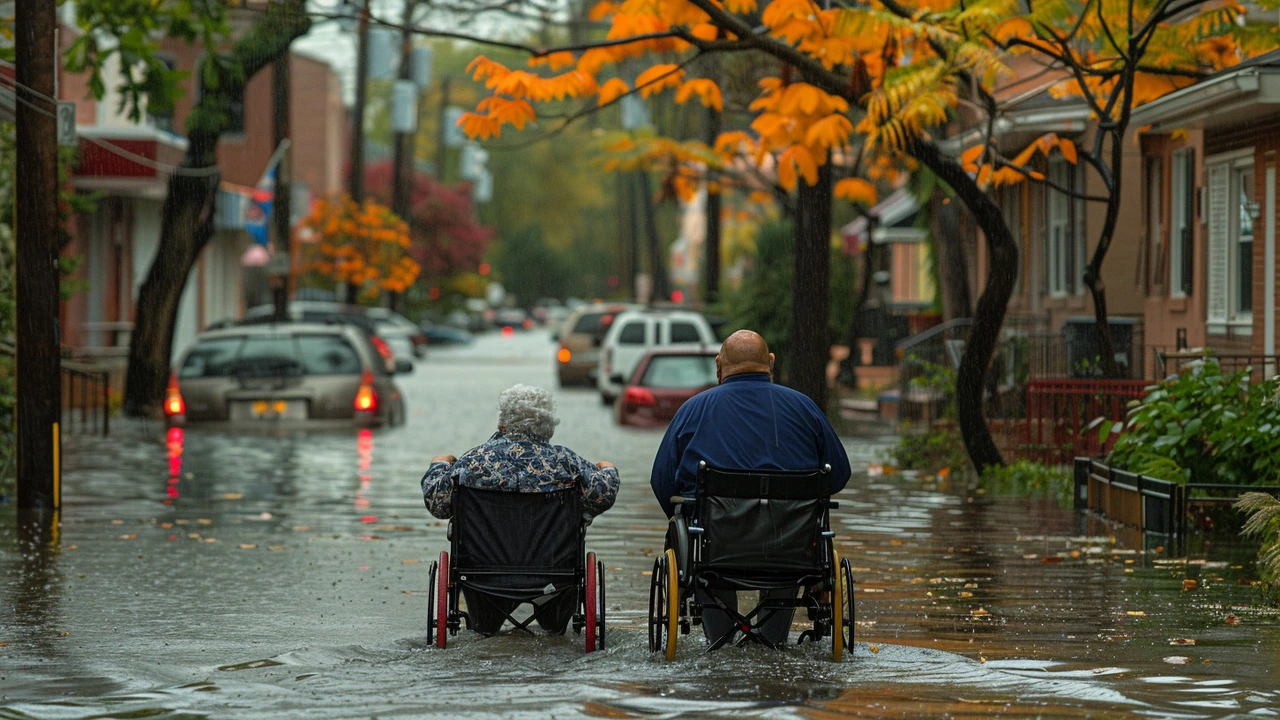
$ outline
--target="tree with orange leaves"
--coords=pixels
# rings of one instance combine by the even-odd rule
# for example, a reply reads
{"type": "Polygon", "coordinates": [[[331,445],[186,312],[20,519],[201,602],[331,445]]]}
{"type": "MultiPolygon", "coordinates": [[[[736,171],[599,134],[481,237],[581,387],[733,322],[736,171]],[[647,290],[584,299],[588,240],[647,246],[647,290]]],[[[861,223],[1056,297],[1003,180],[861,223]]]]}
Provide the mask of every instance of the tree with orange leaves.
{"type": "MultiPolygon", "coordinates": [[[[956,396],[960,427],[969,456],[978,470],[1003,462],[983,418],[983,381],[996,345],[1017,274],[1019,252],[1001,213],[987,191],[1004,167],[985,152],[963,161],[944,152],[936,141],[963,108],[995,113],[994,91],[1010,74],[1006,61],[1012,52],[1052,52],[1061,34],[1055,22],[1073,17],[1080,31],[1061,39],[1098,70],[1096,80],[1079,78],[1080,87],[1108,90],[1125,83],[1131,88],[1100,108],[1099,117],[1108,127],[1116,122],[1115,111],[1132,104],[1139,77],[1160,75],[1160,69],[1131,61],[1151,47],[1151,31],[1189,18],[1233,17],[1234,5],[1198,0],[1067,1],[1045,4],[1014,0],[919,0],[874,0],[836,7],[809,0],[773,0],[762,7],[754,0],[607,0],[594,8],[592,17],[609,23],[607,39],[571,48],[531,50],[533,66],[545,65],[549,72],[510,68],[479,56],[470,70],[493,93],[459,122],[472,137],[495,137],[509,124],[518,130],[537,118],[535,104],[569,99],[584,102],[564,123],[634,92],[646,96],[674,89],[677,101],[696,100],[713,107],[724,99],[710,78],[695,76],[699,58],[722,53],[751,53],[772,68],[749,108],[755,114],[750,133],[725,134],[703,150],[719,155],[726,165],[742,155],[775,165],[779,184],[797,191],[802,242],[796,242],[796,330],[818,324],[826,291],[825,265],[812,259],[826,253],[832,193],[866,203],[874,201],[874,187],[862,176],[833,180],[832,161],[856,150],[865,162],[904,166],[919,162],[950,187],[983,232],[991,264],[957,376],[956,396]],[[1142,19],[1135,23],[1090,25],[1091,14],[1113,15],[1112,4],[1142,19]],[[632,84],[605,73],[626,60],[647,65],[632,84]],[[1117,53],[1129,58],[1130,69],[1117,74],[1104,66],[1117,53]]],[[[797,365],[810,369],[825,362],[826,343],[796,337],[797,365]]],[[[1227,34],[1237,51],[1216,53],[1223,62],[1253,52],[1248,44],[1227,34]]],[[[820,399],[823,389],[805,385],[800,389],[820,399]]],[[[1183,43],[1185,53],[1197,57],[1201,48],[1183,43]]],[[[813,381],[807,370],[802,385],[813,381]]]]}
{"type": "MultiPolygon", "coordinates": [[[[1278,35],[1272,19],[1251,19],[1244,5],[1234,0],[1223,2],[1117,2],[1113,0],[1093,0],[1087,3],[1034,3],[1026,13],[995,28],[986,38],[994,48],[1035,60],[1039,88],[1058,98],[1077,97],[1088,107],[1095,125],[1092,134],[1079,149],[1074,141],[1051,132],[1035,140],[1010,159],[1001,155],[991,132],[963,152],[961,163],[985,185],[1010,184],[1028,180],[1055,185],[1030,165],[1035,157],[1057,154],[1075,166],[1081,163],[1101,181],[1102,196],[1081,195],[1075,188],[1054,187],[1057,191],[1104,206],[1104,222],[1082,278],[1093,298],[1103,372],[1108,377],[1120,376],[1109,326],[1102,266],[1113,241],[1123,201],[1123,150],[1133,109],[1253,56],[1276,48],[1278,35]]],[[[990,93],[983,97],[988,122],[1002,111],[990,93]]],[[[1259,3],[1274,10],[1276,1],[1259,3]]]]}
{"type": "Polygon", "coordinates": [[[419,265],[409,254],[411,244],[408,225],[384,205],[368,198],[361,206],[345,194],[336,199],[317,201],[310,214],[303,222],[303,228],[311,233],[312,241],[303,245],[304,264],[301,270],[348,286],[350,299],[366,296],[376,296],[379,291],[402,293],[412,285],[420,271],[419,265]]]}

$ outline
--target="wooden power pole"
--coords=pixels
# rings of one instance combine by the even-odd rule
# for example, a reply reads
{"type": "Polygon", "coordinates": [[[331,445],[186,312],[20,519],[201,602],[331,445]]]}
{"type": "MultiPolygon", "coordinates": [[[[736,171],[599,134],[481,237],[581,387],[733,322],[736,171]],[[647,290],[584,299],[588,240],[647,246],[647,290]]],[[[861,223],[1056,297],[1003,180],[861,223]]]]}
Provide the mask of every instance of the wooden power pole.
{"type": "Polygon", "coordinates": [[[60,418],[61,396],[59,341],[59,240],[55,80],[57,56],[55,3],[48,0],[17,0],[15,9],[16,109],[16,216],[17,504],[21,510],[52,511],[60,507],[60,418]]]}

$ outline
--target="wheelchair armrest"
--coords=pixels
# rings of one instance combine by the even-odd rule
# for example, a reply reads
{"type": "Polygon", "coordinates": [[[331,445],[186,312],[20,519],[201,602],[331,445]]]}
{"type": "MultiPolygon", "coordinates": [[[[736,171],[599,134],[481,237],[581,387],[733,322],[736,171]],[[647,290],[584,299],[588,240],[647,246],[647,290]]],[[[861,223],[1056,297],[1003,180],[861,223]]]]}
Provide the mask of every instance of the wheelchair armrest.
{"type": "Polygon", "coordinates": [[[688,500],[684,496],[678,495],[671,496],[670,501],[673,506],[674,515],[681,515],[682,513],[681,506],[688,500]]]}

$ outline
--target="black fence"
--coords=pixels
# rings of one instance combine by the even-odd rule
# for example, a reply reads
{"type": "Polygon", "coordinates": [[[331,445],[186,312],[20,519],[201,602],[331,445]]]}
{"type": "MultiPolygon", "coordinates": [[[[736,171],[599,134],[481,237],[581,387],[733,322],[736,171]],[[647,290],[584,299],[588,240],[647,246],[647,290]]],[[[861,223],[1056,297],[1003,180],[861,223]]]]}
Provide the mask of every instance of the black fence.
{"type": "MultiPolygon", "coordinates": [[[[110,427],[110,373],[96,366],[62,360],[60,385],[61,407],[60,431],[64,434],[85,434],[108,435],[110,427]]],[[[15,357],[15,347],[11,344],[0,341],[0,356],[15,357]]]]}

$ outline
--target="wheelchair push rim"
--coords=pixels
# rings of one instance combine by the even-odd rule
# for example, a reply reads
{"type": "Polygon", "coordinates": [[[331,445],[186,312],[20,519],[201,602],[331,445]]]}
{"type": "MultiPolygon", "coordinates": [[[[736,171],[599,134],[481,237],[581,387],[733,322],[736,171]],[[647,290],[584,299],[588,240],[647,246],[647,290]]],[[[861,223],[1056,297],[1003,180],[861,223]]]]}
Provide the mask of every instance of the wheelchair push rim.
{"type": "Polygon", "coordinates": [[[843,577],[841,559],[838,552],[833,548],[831,552],[832,564],[832,591],[831,595],[832,627],[832,658],[834,662],[842,662],[845,646],[845,602],[843,577]]]}
{"type": "Polygon", "coordinates": [[[649,635],[649,649],[651,653],[656,652],[662,647],[662,633],[665,625],[663,615],[666,606],[665,561],[665,555],[655,558],[651,576],[648,625],[649,635]]]}
{"type": "Polygon", "coordinates": [[[852,649],[855,639],[855,609],[854,586],[851,563],[847,558],[840,558],[839,563],[839,580],[842,584],[842,591],[845,603],[844,628],[847,632],[845,642],[846,648],[852,649]]]}
{"type": "Polygon", "coordinates": [[[438,561],[432,561],[429,567],[428,577],[427,606],[427,642],[429,646],[435,642],[436,626],[436,604],[437,592],[436,587],[437,583],[438,561]]]}
{"type": "Polygon", "coordinates": [[[438,560],[439,568],[436,586],[436,601],[437,605],[436,622],[436,647],[443,650],[446,646],[448,625],[449,607],[448,599],[449,595],[449,555],[447,551],[442,551],[438,560]]]}
{"type": "Polygon", "coordinates": [[[590,552],[586,555],[585,570],[584,616],[585,653],[591,653],[597,648],[597,642],[599,601],[598,594],[598,572],[595,554],[590,552]]]}
{"type": "Polygon", "coordinates": [[[599,628],[598,649],[604,650],[606,646],[606,623],[607,607],[606,586],[605,567],[603,562],[597,560],[597,574],[599,585],[599,613],[598,622],[599,628]]]}

